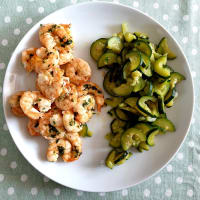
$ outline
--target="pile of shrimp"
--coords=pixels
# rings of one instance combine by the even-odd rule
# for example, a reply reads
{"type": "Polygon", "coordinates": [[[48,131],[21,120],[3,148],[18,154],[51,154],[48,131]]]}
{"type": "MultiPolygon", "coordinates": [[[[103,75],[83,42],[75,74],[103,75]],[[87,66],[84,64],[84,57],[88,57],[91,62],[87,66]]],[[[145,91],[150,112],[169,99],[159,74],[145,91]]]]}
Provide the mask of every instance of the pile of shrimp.
{"type": "Polygon", "coordinates": [[[55,162],[59,156],[66,162],[78,160],[82,153],[82,141],[79,134],[84,124],[90,120],[96,109],[99,113],[104,103],[104,97],[101,88],[96,84],[90,81],[91,75],[91,68],[87,62],[80,58],[75,58],[73,55],[73,50],[74,44],[70,29],[71,29],[71,24],[46,24],[44,25],[40,25],[39,33],[39,37],[42,47],[38,48],[31,48],[27,49],[22,52],[22,63],[26,72],[34,72],[37,74],[35,91],[19,91],[10,97],[9,102],[12,113],[19,117],[28,117],[29,119],[27,126],[29,132],[31,136],[41,136],[47,140],[48,140],[48,147],[46,155],[48,161],[55,162]]]}

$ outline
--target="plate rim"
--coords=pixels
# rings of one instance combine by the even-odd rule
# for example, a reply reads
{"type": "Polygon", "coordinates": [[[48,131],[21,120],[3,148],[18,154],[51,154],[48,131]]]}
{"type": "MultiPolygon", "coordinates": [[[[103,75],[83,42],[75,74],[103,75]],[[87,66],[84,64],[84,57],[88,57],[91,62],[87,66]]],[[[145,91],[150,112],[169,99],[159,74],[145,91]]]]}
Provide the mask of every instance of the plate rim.
{"type": "Polygon", "coordinates": [[[29,29],[17,45],[10,57],[6,70],[4,77],[3,86],[2,99],[3,97],[3,109],[4,115],[8,129],[10,135],[18,150],[23,156],[28,163],[35,169],[42,174],[42,175],[47,177],[53,181],[61,185],[75,190],[79,190],[79,189],[72,186],[69,186],[65,185],[58,180],[55,179],[50,177],[43,173],[40,169],[36,168],[32,162],[28,159],[26,157],[15,142],[14,138],[11,132],[10,131],[9,126],[7,122],[6,106],[5,93],[6,88],[5,87],[5,83],[7,79],[8,75],[7,76],[8,71],[9,70],[7,70],[10,65],[13,58],[13,54],[21,44],[24,39],[28,33],[32,31],[42,20],[44,20],[51,15],[53,15],[56,13],[69,7],[78,7],[83,5],[92,4],[99,4],[104,5],[108,4],[125,8],[126,9],[130,9],[137,13],[141,14],[155,22],[158,25],[167,32],[177,46],[183,56],[184,61],[185,60],[191,79],[192,98],[191,105],[192,108],[191,113],[189,120],[189,125],[186,130],[185,134],[179,146],[173,154],[163,166],[159,169],[154,172],[150,175],[144,178],[138,182],[133,184],[129,184],[129,185],[123,187],[119,187],[115,189],[109,190],[99,190],[81,189],[81,191],[90,192],[112,192],[133,187],[142,183],[148,180],[155,175],[160,172],[163,168],[167,166],[169,162],[173,159],[182,146],[189,132],[189,130],[191,126],[191,122],[194,112],[194,102],[195,104],[194,95],[194,84],[189,63],[187,58],[181,47],[177,41],[171,33],[162,25],[155,19],[142,11],[139,10],[130,6],[125,5],[120,3],[117,4],[112,2],[99,1],[95,2],[84,2],[71,5],[68,5],[62,8],[56,10],[46,16],[38,21],[38,22],[29,29]]]}

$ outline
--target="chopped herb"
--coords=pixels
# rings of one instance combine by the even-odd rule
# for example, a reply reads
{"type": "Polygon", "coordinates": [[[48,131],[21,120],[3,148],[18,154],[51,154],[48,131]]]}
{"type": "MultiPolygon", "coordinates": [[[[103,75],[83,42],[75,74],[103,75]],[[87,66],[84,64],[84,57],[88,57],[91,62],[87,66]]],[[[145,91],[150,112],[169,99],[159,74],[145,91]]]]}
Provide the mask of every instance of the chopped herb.
{"type": "Polygon", "coordinates": [[[47,52],[47,56],[51,55],[52,54],[54,53],[52,52],[47,52]]]}
{"type": "Polygon", "coordinates": [[[61,155],[61,157],[64,153],[64,147],[60,146],[58,146],[59,155],[61,155]]]}
{"type": "Polygon", "coordinates": [[[53,77],[53,71],[52,71],[50,73],[53,77]]]}
{"type": "Polygon", "coordinates": [[[59,139],[58,140],[57,138],[56,143],[58,143],[59,139]]]}
{"type": "Polygon", "coordinates": [[[68,40],[65,42],[66,45],[70,45],[73,41],[72,40],[68,40]]]}
{"type": "Polygon", "coordinates": [[[41,101],[41,99],[39,99],[36,101],[41,101]]]}
{"type": "Polygon", "coordinates": [[[75,121],[73,120],[69,122],[69,125],[72,126],[75,124],[75,121]]]}
{"type": "Polygon", "coordinates": [[[91,88],[92,90],[96,90],[98,89],[94,86],[92,86],[91,88]]]}
{"type": "Polygon", "coordinates": [[[74,113],[75,118],[78,114],[78,112],[74,112],[74,113]]]}
{"type": "Polygon", "coordinates": [[[85,102],[81,105],[84,107],[88,105],[89,103],[87,101],[83,101],[85,102]]]}
{"type": "Polygon", "coordinates": [[[51,26],[53,27],[52,28],[54,29],[58,26],[55,24],[51,26]]]}
{"type": "Polygon", "coordinates": [[[44,26],[42,25],[44,24],[40,24],[40,27],[44,26]]]}
{"type": "Polygon", "coordinates": [[[55,127],[50,124],[49,125],[49,132],[56,132],[56,134],[59,134],[59,132],[55,127]]]}
{"type": "Polygon", "coordinates": [[[30,56],[29,54],[30,58],[34,56],[34,54],[30,54],[30,56]]]}
{"type": "Polygon", "coordinates": [[[36,129],[38,127],[39,123],[39,122],[38,120],[34,126],[36,129]]]}
{"type": "Polygon", "coordinates": [[[56,123],[54,120],[53,122],[54,126],[56,123]]]}
{"type": "Polygon", "coordinates": [[[54,138],[57,136],[55,134],[51,134],[51,137],[54,138]]]}
{"type": "Polygon", "coordinates": [[[61,47],[65,47],[65,44],[61,44],[61,47]]]}
{"type": "Polygon", "coordinates": [[[100,95],[102,92],[103,91],[97,90],[97,91],[100,95]]]}
{"type": "Polygon", "coordinates": [[[88,102],[91,103],[91,99],[89,97],[88,102]]]}

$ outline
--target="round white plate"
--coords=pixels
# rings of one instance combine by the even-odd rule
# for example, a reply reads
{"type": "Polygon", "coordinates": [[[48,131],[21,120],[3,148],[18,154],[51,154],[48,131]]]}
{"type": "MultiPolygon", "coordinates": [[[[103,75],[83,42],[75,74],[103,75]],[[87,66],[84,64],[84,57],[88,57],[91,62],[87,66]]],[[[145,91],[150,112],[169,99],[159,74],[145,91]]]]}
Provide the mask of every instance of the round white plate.
{"type": "Polygon", "coordinates": [[[15,143],[22,154],[36,169],[49,178],[65,186],[85,191],[98,192],[102,192],[113,191],[133,186],[145,180],[163,167],[173,156],[178,150],[186,135],[190,124],[193,108],[193,87],[190,70],[186,59],[178,44],[164,28],[151,18],[136,10],[125,6],[108,3],[94,2],[75,5],[64,8],[53,13],[46,17],[34,26],[24,37],[15,50],[9,63],[5,77],[3,92],[3,102],[5,115],[8,127],[15,143]],[[178,87],[179,97],[176,102],[174,107],[168,110],[168,116],[175,124],[177,131],[156,137],[156,145],[147,152],[141,153],[135,152],[129,161],[122,165],[111,170],[105,167],[104,161],[109,151],[108,142],[104,139],[104,135],[109,131],[109,126],[111,119],[106,113],[109,108],[103,108],[102,113],[93,117],[89,124],[89,128],[95,135],[91,138],[83,138],[83,154],[78,161],[70,163],[65,163],[60,161],[56,163],[47,162],[46,157],[47,141],[41,137],[30,137],[27,131],[27,118],[17,118],[11,114],[8,102],[9,96],[19,90],[30,90],[35,88],[35,73],[28,74],[24,70],[20,60],[22,50],[31,47],[39,47],[38,31],[40,24],[49,23],[72,23],[72,29],[75,42],[75,55],[88,61],[92,69],[92,80],[102,87],[103,76],[101,71],[96,69],[96,63],[91,59],[89,51],[91,43],[95,40],[101,37],[108,37],[114,33],[120,31],[120,24],[125,21],[128,22],[130,30],[135,31],[141,31],[147,33],[156,45],[163,36],[167,37],[171,48],[177,55],[177,59],[169,62],[169,65],[186,76],[187,80],[182,82],[178,87]]]}

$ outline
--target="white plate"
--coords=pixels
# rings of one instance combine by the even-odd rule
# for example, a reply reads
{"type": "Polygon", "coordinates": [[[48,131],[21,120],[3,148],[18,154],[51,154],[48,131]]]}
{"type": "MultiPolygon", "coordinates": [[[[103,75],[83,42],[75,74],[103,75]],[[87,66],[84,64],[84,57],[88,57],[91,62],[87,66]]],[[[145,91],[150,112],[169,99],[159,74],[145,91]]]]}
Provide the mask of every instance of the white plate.
{"type": "Polygon", "coordinates": [[[4,111],[8,127],[15,143],[20,151],[29,162],[40,172],[51,179],[65,186],[80,190],[96,192],[102,192],[113,191],[133,186],[145,180],[163,167],[173,156],[178,150],[186,135],[190,124],[193,108],[193,87],[190,70],[186,58],[177,43],[169,33],[159,24],[151,18],[136,10],[125,6],[108,3],[94,2],[96,3],[87,3],[66,7],[51,14],[35,25],[25,36],[19,44],[14,52],[7,68],[4,84],[3,95],[4,111]],[[66,163],[62,162],[52,163],[46,161],[46,157],[47,141],[41,137],[30,137],[26,128],[27,120],[14,117],[11,113],[9,108],[8,101],[9,96],[19,90],[27,90],[34,89],[35,81],[35,77],[34,73],[29,74],[25,72],[20,61],[21,53],[24,49],[35,46],[39,47],[38,33],[39,25],[45,23],[72,23],[72,28],[75,41],[75,55],[84,59],[89,62],[93,72],[92,79],[102,87],[102,83],[103,79],[101,71],[97,70],[95,62],[91,59],[89,51],[91,43],[95,40],[101,37],[107,37],[120,30],[120,24],[125,21],[128,22],[131,31],[141,31],[147,33],[156,45],[163,36],[167,36],[170,46],[177,55],[177,59],[169,62],[169,65],[186,76],[187,80],[182,83],[178,86],[179,97],[175,105],[172,109],[168,109],[168,117],[175,123],[177,131],[174,133],[170,133],[156,137],[156,145],[147,152],[143,153],[139,153],[135,152],[132,158],[123,165],[110,170],[104,166],[104,160],[109,151],[108,142],[104,139],[104,135],[109,131],[109,125],[111,120],[106,113],[107,108],[104,108],[101,114],[93,117],[89,124],[89,128],[94,132],[94,136],[83,140],[83,154],[78,161],[71,163],[66,163]]]}

